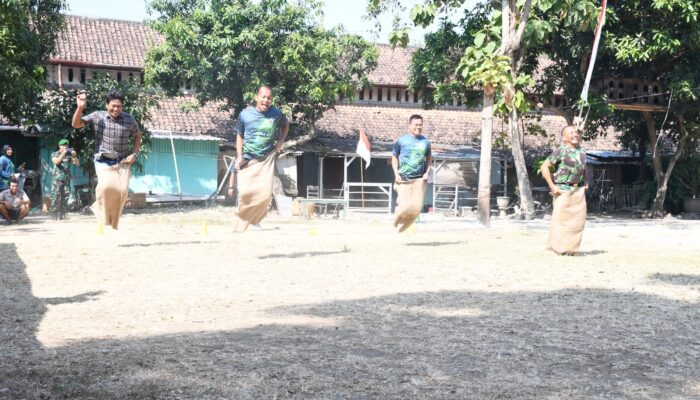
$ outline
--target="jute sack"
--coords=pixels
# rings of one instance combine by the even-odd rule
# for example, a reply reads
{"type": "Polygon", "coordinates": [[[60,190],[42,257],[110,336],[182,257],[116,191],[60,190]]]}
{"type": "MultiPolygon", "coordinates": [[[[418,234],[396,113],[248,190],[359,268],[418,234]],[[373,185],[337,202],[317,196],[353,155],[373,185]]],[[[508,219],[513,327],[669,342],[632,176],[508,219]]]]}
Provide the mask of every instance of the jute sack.
{"type": "Polygon", "coordinates": [[[106,226],[110,226],[114,229],[118,229],[119,221],[125,204],[128,198],[128,193],[129,181],[131,174],[130,165],[123,163],[118,163],[112,166],[103,163],[95,162],[95,169],[98,181],[96,188],[96,200],[91,207],[92,212],[96,216],[98,223],[106,226]]]}
{"type": "Polygon", "coordinates": [[[559,254],[570,253],[578,253],[586,220],[586,213],[587,209],[584,188],[580,188],[570,191],[562,191],[560,195],[555,198],[553,204],[553,211],[547,248],[559,254]]]}
{"type": "Polygon", "coordinates": [[[275,168],[275,155],[274,152],[263,159],[249,161],[247,165],[237,173],[238,191],[238,205],[234,212],[234,232],[243,232],[251,225],[259,223],[265,216],[270,206],[275,168]]]}
{"type": "Polygon", "coordinates": [[[415,180],[396,182],[394,184],[394,189],[398,195],[394,218],[394,226],[398,228],[400,233],[412,225],[420,213],[423,207],[425,192],[427,185],[426,180],[420,178],[415,180]]]}

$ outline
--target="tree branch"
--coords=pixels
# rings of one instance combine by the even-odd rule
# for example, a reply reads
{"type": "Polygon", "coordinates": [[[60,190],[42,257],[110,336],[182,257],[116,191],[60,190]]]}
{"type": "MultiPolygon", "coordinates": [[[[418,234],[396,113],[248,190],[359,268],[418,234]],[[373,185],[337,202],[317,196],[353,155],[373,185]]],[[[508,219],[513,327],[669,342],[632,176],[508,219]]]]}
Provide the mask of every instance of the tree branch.
{"type": "MultiPolygon", "coordinates": [[[[517,31],[514,36],[510,39],[513,46],[519,45],[522,39],[529,17],[529,13],[531,8],[532,0],[526,0],[524,5],[523,12],[521,15],[521,19],[518,25],[517,31]]],[[[513,47],[512,50],[513,51],[517,50],[517,47],[513,47]]]]}

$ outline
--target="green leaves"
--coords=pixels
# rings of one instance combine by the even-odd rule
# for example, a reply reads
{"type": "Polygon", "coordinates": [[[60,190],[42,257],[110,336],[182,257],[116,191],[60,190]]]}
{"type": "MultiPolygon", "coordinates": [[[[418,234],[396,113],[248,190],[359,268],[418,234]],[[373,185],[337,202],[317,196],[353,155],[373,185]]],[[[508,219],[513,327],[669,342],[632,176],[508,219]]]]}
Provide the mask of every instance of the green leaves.
{"type": "Polygon", "coordinates": [[[405,29],[396,30],[391,32],[389,36],[389,41],[392,47],[395,48],[398,46],[402,47],[406,47],[408,45],[409,37],[409,29],[405,28],[405,29]]]}
{"type": "MultiPolygon", "coordinates": [[[[223,100],[228,108],[240,112],[254,97],[257,87],[264,83],[273,86],[276,104],[291,111],[293,121],[304,124],[311,123],[343,97],[351,97],[356,89],[367,83],[366,74],[376,66],[377,52],[373,45],[357,36],[345,34],[341,29],[325,30],[319,24],[320,2],[316,0],[285,1],[281,0],[256,1],[252,0],[223,1],[219,0],[155,0],[150,3],[153,9],[161,15],[152,25],[166,38],[165,43],[147,53],[146,72],[147,79],[173,95],[178,93],[181,82],[191,79],[198,100],[202,103],[223,100]]],[[[396,34],[392,39],[397,44],[407,43],[407,32],[396,34]]]]}
{"type": "Polygon", "coordinates": [[[486,38],[486,34],[483,32],[481,32],[477,34],[474,39],[474,46],[478,47],[482,47],[486,38]]]}
{"type": "Polygon", "coordinates": [[[436,15],[436,11],[441,2],[432,2],[427,4],[418,4],[413,7],[410,13],[410,17],[416,26],[421,26],[419,27],[425,28],[432,23],[436,15]]]}
{"type": "Polygon", "coordinates": [[[65,0],[14,0],[10,1],[0,1],[0,78],[0,114],[7,118],[13,123],[27,125],[32,123],[32,114],[37,112],[36,107],[43,91],[47,85],[46,72],[44,68],[55,48],[56,37],[63,27],[63,16],[61,12],[65,7],[65,0]]]}

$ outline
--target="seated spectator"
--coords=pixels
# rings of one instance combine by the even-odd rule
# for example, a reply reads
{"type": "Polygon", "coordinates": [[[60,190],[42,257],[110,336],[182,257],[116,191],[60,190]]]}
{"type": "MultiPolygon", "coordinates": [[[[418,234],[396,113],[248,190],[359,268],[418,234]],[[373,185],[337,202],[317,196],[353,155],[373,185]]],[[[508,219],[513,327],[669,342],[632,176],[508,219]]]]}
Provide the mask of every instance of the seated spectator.
{"type": "MultiPolygon", "coordinates": [[[[2,191],[9,188],[9,182],[13,177],[18,178],[20,174],[24,169],[24,163],[16,168],[12,160],[14,152],[12,147],[9,145],[3,145],[0,155],[0,191],[2,191]]],[[[23,186],[23,182],[21,180],[19,188],[21,190],[23,186]]]]}
{"type": "Polygon", "coordinates": [[[19,189],[19,185],[17,179],[12,179],[9,183],[9,189],[0,192],[0,213],[9,225],[13,222],[18,223],[29,214],[30,201],[25,192],[19,189]]]}

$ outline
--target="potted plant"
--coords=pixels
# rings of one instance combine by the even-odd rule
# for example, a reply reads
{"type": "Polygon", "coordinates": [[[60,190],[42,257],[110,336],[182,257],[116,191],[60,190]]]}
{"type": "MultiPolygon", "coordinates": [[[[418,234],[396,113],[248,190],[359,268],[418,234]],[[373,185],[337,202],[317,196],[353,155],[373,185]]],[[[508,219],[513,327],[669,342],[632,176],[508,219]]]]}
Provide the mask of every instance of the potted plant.
{"type": "Polygon", "coordinates": [[[696,213],[700,214],[700,156],[693,155],[680,160],[677,164],[673,172],[673,178],[678,185],[683,188],[686,196],[688,196],[683,198],[683,207],[685,212],[690,213],[696,213]]]}

